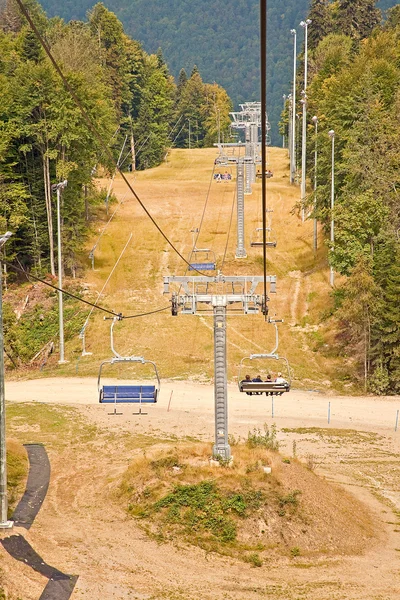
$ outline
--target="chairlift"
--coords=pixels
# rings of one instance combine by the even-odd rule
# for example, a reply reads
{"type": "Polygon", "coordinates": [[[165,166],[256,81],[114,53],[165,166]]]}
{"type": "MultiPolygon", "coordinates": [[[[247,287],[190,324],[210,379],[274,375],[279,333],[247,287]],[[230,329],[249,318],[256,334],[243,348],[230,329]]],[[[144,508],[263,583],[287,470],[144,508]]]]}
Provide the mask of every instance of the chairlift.
{"type": "Polygon", "coordinates": [[[243,358],[240,363],[238,377],[238,387],[240,392],[244,392],[248,395],[260,395],[264,393],[272,396],[277,395],[281,396],[284,393],[290,391],[291,383],[291,371],[289,363],[287,359],[278,355],[277,352],[279,340],[278,339],[278,332],[277,323],[283,321],[275,320],[269,320],[269,323],[275,324],[276,338],[275,348],[269,353],[253,354],[248,357],[243,358]],[[270,367],[264,366],[273,363],[275,366],[275,370],[278,375],[275,381],[272,377],[272,373],[268,372],[266,381],[255,379],[248,376],[243,380],[244,371],[248,368],[254,369],[254,365],[249,366],[253,360],[260,361],[264,365],[263,370],[270,371],[270,367]],[[280,376],[281,370],[284,375],[280,376]]]}
{"type": "MultiPolygon", "coordinates": [[[[267,178],[268,179],[273,177],[273,172],[270,170],[266,170],[265,173],[265,178],[267,178]]],[[[262,171],[260,170],[258,170],[256,174],[256,177],[262,179],[262,171]]]]}
{"type": "MultiPolygon", "coordinates": [[[[256,228],[253,232],[250,243],[251,247],[263,247],[264,245],[262,231],[263,233],[263,227],[259,228],[256,228]]],[[[265,243],[266,247],[271,247],[276,248],[277,244],[277,240],[271,240],[271,234],[272,230],[269,226],[265,229],[266,233],[266,241],[265,243]]]]}
{"type": "Polygon", "coordinates": [[[219,170],[215,172],[213,177],[217,182],[218,183],[222,182],[229,183],[233,180],[232,169],[230,166],[226,166],[228,167],[224,170],[219,169],[219,170]]]}
{"type": "Polygon", "coordinates": [[[195,270],[200,271],[216,271],[216,257],[215,252],[210,249],[206,248],[198,248],[194,247],[190,253],[188,261],[189,263],[189,271],[195,270]],[[196,261],[192,263],[193,255],[195,255],[196,261]],[[198,255],[201,257],[198,260],[198,255]]]}
{"type": "Polygon", "coordinates": [[[116,412],[116,403],[139,403],[139,412],[133,414],[147,414],[142,412],[142,403],[156,403],[160,392],[160,380],[156,364],[153,361],[147,360],[139,356],[122,356],[114,349],[114,327],[116,322],[122,320],[121,315],[112,319],[110,335],[111,350],[114,356],[110,359],[103,361],[100,365],[97,384],[100,403],[114,403],[114,414],[122,414],[116,412]],[[153,368],[156,381],[156,384],[150,385],[101,385],[102,369],[105,364],[115,365],[121,363],[150,364],[153,368]]]}

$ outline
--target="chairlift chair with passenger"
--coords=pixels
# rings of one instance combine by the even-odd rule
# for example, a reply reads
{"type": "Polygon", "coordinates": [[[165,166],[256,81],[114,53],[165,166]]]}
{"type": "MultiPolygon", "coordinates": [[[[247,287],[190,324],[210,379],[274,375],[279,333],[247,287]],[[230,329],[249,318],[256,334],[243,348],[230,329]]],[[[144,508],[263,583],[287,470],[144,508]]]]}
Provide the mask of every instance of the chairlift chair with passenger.
{"type": "Polygon", "coordinates": [[[275,320],[271,320],[268,322],[274,324],[276,333],[276,341],[275,348],[269,353],[252,354],[248,357],[244,357],[241,361],[238,376],[238,383],[239,391],[250,395],[254,394],[259,395],[263,393],[267,395],[281,395],[286,392],[290,392],[291,382],[291,371],[289,363],[287,359],[278,355],[277,352],[279,340],[278,335],[277,323],[283,321],[275,320]],[[265,364],[274,364],[278,373],[277,380],[257,381],[243,379],[246,368],[250,369],[254,369],[254,365],[250,361],[262,361],[265,370],[265,364]],[[284,376],[278,376],[283,370],[284,376]]]}
{"type": "MultiPolygon", "coordinates": [[[[269,170],[266,170],[265,173],[265,178],[267,178],[268,179],[273,177],[273,172],[269,170]]],[[[261,170],[257,170],[256,177],[262,179],[262,172],[261,170]]]]}

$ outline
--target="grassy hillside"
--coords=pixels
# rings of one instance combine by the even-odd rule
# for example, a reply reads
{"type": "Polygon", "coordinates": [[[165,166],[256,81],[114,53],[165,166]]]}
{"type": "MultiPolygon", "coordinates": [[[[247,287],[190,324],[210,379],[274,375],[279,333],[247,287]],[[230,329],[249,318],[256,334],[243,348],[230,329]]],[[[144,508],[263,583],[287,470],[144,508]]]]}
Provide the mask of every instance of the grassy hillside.
{"type": "MultiPolygon", "coordinates": [[[[270,299],[270,315],[285,319],[280,328],[280,353],[289,357],[295,374],[295,385],[303,387],[329,387],[331,381],[340,386],[344,368],[337,358],[332,358],[321,321],[328,312],[331,303],[325,247],[321,239],[319,253],[314,257],[312,250],[312,222],[303,223],[291,211],[298,198],[298,188],[289,185],[286,150],[271,149],[270,161],[274,176],[268,183],[268,204],[274,211],[272,215],[273,233],[278,242],[277,249],[268,251],[268,272],[278,276],[278,293],[270,299]]],[[[168,306],[170,298],[162,295],[163,276],[171,274],[184,275],[186,266],[171,250],[135,201],[127,197],[124,183],[117,177],[113,190],[120,199],[126,198],[101,239],[95,254],[95,270],[91,271],[89,259],[85,256],[87,267],[85,276],[92,299],[97,297],[95,291],[101,289],[131,232],[133,237],[100,302],[107,307],[125,314],[136,314],[168,306]]],[[[157,362],[162,377],[208,381],[213,377],[213,340],[212,317],[179,315],[173,318],[169,310],[151,316],[123,321],[116,326],[116,348],[123,355],[142,355],[157,362]]],[[[174,150],[166,163],[157,168],[130,176],[137,192],[160,225],[183,255],[188,256],[192,242],[191,229],[199,225],[212,173],[215,151],[211,149],[196,150],[174,150]]],[[[274,345],[274,329],[259,316],[230,317],[228,324],[228,347],[229,379],[235,380],[241,358],[252,353],[270,351],[274,345]]],[[[228,184],[212,181],[209,198],[198,246],[213,248],[220,269],[226,245],[235,187],[234,181],[228,184]]],[[[262,274],[261,250],[250,246],[250,238],[253,230],[260,225],[261,215],[260,183],[256,183],[251,196],[246,196],[246,244],[248,259],[235,261],[236,237],[236,216],[234,212],[223,273],[228,274],[262,274]]],[[[101,359],[109,358],[109,321],[103,321],[103,313],[94,312],[87,328],[86,347],[94,355],[79,359],[79,374],[95,374],[101,359]]],[[[77,330],[75,340],[67,345],[67,354],[72,363],[61,368],[56,366],[57,355],[50,359],[50,373],[55,366],[58,373],[74,373],[81,346],[77,330]]],[[[103,214],[95,229],[101,232],[108,217],[103,214]]],[[[121,378],[132,374],[120,366],[117,373],[121,378]]],[[[88,243],[89,249],[98,237],[97,232],[88,243]]],[[[107,186],[107,180],[100,180],[98,185],[107,186]]]]}

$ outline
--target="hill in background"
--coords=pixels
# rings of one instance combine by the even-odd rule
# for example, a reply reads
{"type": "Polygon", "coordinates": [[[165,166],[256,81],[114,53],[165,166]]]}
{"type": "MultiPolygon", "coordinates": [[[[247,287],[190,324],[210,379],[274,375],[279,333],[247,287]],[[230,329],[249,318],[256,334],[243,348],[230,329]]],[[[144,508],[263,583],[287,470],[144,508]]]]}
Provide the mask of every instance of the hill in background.
{"type": "MultiPolygon", "coordinates": [[[[141,42],[147,52],[154,53],[161,47],[172,74],[176,77],[183,66],[189,73],[196,63],[205,81],[211,82],[215,81],[224,87],[236,105],[246,101],[259,100],[259,0],[237,0],[232,5],[220,0],[203,0],[200,4],[189,0],[160,1],[156,0],[104,0],[104,4],[118,16],[129,35],[141,42]]],[[[292,52],[293,44],[290,28],[299,28],[299,22],[307,16],[309,0],[287,0],[284,4],[279,0],[269,0],[268,8],[268,108],[272,129],[272,144],[281,144],[277,126],[282,108],[282,95],[288,93],[292,79],[292,52]]],[[[65,19],[84,19],[87,11],[95,4],[95,0],[43,0],[42,4],[49,16],[59,15],[65,19]]],[[[383,10],[398,4],[393,0],[381,0],[377,5],[383,10]]],[[[301,31],[299,31],[299,50],[303,40],[301,31]]]]}

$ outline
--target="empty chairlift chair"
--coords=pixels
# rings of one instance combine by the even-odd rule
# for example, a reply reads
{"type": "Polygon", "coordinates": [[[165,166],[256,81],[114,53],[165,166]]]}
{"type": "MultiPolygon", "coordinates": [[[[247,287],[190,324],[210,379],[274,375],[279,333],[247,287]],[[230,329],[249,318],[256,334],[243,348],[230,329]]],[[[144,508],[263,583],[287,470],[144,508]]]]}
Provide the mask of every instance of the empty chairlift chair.
{"type": "Polygon", "coordinates": [[[137,414],[147,414],[142,412],[142,404],[157,403],[160,387],[160,381],[156,365],[153,361],[147,360],[139,356],[132,356],[124,357],[117,353],[114,348],[113,337],[113,329],[116,321],[121,320],[120,318],[114,318],[112,322],[110,335],[111,339],[111,349],[114,355],[111,359],[103,361],[100,365],[98,377],[98,384],[99,402],[102,403],[114,404],[114,412],[109,414],[123,414],[116,411],[117,404],[135,403],[139,405],[139,410],[137,414]],[[126,363],[151,364],[154,370],[156,384],[121,385],[117,384],[109,385],[102,385],[101,382],[103,365],[108,364],[113,365],[122,363],[126,363]]]}
{"type": "Polygon", "coordinates": [[[206,249],[194,248],[191,252],[188,259],[189,265],[189,271],[195,270],[200,271],[216,271],[216,257],[214,252],[210,249],[206,249]]]}
{"type": "MultiPolygon", "coordinates": [[[[264,243],[263,242],[263,229],[261,226],[260,228],[256,228],[253,232],[250,243],[252,247],[263,247],[264,243]]],[[[265,231],[266,231],[266,247],[272,247],[276,249],[277,243],[276,239],[272,239],[272,229],[268,226],[265,231]]]]}

